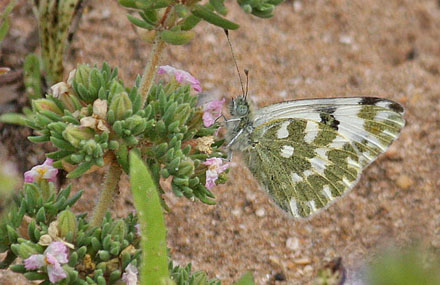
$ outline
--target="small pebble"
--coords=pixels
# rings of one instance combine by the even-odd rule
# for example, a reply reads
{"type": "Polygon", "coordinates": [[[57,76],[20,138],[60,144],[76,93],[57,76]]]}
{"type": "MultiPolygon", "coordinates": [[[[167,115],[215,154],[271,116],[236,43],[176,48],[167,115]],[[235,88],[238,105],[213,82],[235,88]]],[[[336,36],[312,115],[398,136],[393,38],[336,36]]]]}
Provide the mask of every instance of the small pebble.
{"type": "Polygon", "coordinates": [[[286,247],[292,250],[297,250],[299,247],[299,241],[298,239],[294,237],[291,237],[286,240],[286,247]]]}
{"type": "Polygon", "coordinates": [[[232,210],[231,213],[235,216],[240,216],[242,214],[242,210],[240,208],[236,208],[232,210]]]}
{"type": "Polygon", "coordinates": [[[301,1],[296,0],[296,1],[293,2],[294,11],[297,12],[301,11],[303,7],[303,5],[301,1]]]}
{"type": "Polygon", "coordinates": [[[264,208],[260,208],[256,211],[256,215],[259,217],[261,217],[265,216],[265,210],[264,208]]]}
{"type": "Polygon", "coordinates": [[[309,273],[313,271],[313,267],[310,265],[306,265],[304,268],[304,272],[307,273],[309,273]]]}
{"type": "Polygon", "coordinates": [[[288,94],[286,90],[282,90],[279,94],[280,97],[285,98],[286,98],[288,94]]]}
{"type": "Polygon", "coordinates": [[[277,281],[284,281],[286,280],[286,276],[283,274],[285,273],[279,272],[274,275],[274,279],[277,281]]]}
{"type": "Polygon", "coordinates": [[[304,257],[302,258],[296,259],[295,258],[294,263],[301,265],[306,265],[311,263],[311,262],[310,258],[306,257],[304,257]]]}
{"type": "Polygon", "coordinates": [[[351,36],[347,35],[340,35],[339,40],[340,43],[348,45],[352,44],[353,41],[351,36]]]}
{"type": "Polygon", "coordinates": [[[439,249],[440,247],[440,239],[438,240],[433,240],[431,243],[431,245],[435,248],[439,249]]]}
{"type": "Polygon", "coordinates": [[[408,176],[404,174],[402,174],[397,178],[396,183],[401,189],[406,190],[410,188],[414,183],[414,181],[408,176]]]}
{"type": "Polygon", "coordinates": [[[278,257],[274,256],[270,256],[269,259],[272,264],[278,266],[280,266],[280,259],[279,261],[278,257]]]}

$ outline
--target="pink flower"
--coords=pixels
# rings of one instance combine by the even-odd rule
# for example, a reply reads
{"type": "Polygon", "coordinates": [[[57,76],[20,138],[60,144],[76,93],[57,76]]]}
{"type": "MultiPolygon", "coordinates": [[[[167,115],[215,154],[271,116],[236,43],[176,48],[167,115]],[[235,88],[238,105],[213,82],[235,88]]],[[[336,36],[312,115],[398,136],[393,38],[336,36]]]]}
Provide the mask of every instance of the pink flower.
{"type": "Polygon", "coordinates": [[[128,285],[137,285],[137,278],[138,270],[134,265],[130,264],[126,267],[124,274],[123,272],[122,280],[128,285]]]}
{"type": "Polygon", "coordinates": [[[30,270],[34,270],[42,267],[47,266],[47,270],[50,282],[55,283],[67,277],[66,273],[63,269],[61,265],[68,262],[68,249],[63,242],[52,242],[46,249],[43,254],[35,254],[24,260],[24,264],[26,269],[30,270]]]}
{"type": "Polygon", "coordinates": [[[228,168],[229,168],[229,164],[227,163],[223,164],[223,160],[220,158],[214,157],[206,160],[203,164],[208,166],[208,170],[206,172],[206,180],[205,187],[209,189],[209,190],[213,188],[216,184],[216,180],[218,179],[218,175],[223,172],[228,168]]]}
{"type": "Polygon", "coordinates": [[[137,224],[135,225],[136,233],[139,237],[140,236],[143,235],[141,233],[140,224],[137,224]]]}
{"type": "Polygon", "coordinates": [[[176,81],[182,84],[188,84],[197,92],[201,92],[202,90],[201,86],[199,81],[189,73],[183,70],[177,69],[171,66],[167,65],[163,66],[158,67],[158,74],[166,74],[169,76],[175,76],[176,81]]]}
{"type": "Polygon", "coordinates": [[[56,176],[58,172],[58,169],[57,169],[52,166],[53,164],[53,160],[49,158],[48,157],[42,165],[38,165],[34,167],[30,170],[24,173],[24,179],[26,183],[29,183],[38,182],[42,179],[45,179],[52,182],[56,181],[56,176]]]}
{"type": "Polygon", "coordinates": [[[225,101],[225,97],[221,100],[216,100],[208,103],[204,105],[203,122],[205,127],[209,127],[214,124],[216,119],[220,117],[223,105],[225,101]]]}

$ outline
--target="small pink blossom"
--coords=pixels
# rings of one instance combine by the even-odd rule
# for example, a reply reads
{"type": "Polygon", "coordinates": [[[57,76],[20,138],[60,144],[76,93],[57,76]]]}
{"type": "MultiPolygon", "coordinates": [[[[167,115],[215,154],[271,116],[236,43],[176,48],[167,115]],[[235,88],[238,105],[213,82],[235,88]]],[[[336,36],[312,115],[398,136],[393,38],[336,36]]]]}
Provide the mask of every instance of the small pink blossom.
{"type": "Polygon", "coordinates": [[[43,254],[35,254],[24,260],[24,264],[26,269],[30,270],[34,270],[42,267],[47,266],[47,270],[50,282],[55,283],[67,277],[66,273],[63,269],[61,265],[68,262],[68,249],[63,242],[52,242],[46,249],[43,254]]]}
{"type": "Polygon", "coordinates": [[[122,280],[128,285],[136,285],[138,277],[137,279],[138,270],[134,265],[130,264],[126,267],[124,274],[123,272],[122,280]]]}
{"type": "Polygon", "coordinates": [[[208,103],[204,105],[203,122],[205,127],[209,127],[214,124],[216,119],[220,117],[221,115],[222,108],[225,101],[225,97],[221,100],[216,100],[208,103]]]}
{"type": "Polygon", "coordinates": [[[57,169],[52,166],[53,164],[53,160],[49,158],[47,158],[43,164],[35,166],[30,170],[24,173],[24,179],[26,183],[29,183],[38,182],[42,179],[45,179],[52,182],[56,181],[56,176],[58,172],[58,169],[57,169]]]}
{"type": "Polygon", "coordinates": [[[35,254],[33,255],[32,255],[28,258],[24,260],[25,268],[29,270],[34,270],[46,265],[45,258],[46,257],[42,254],[35,254]]]}
{"type": "Polygon", "coordinates": [[[228,168],[229,168],[229,163],[227,163],[223,164],[223,160],[220,158],[214,157],[206,160],[203,164],[208,166],[208,170],[206,172],[206,181],[205,185],[209,190],[213,188],[216,184],[216,180],[218,179],[218,175],[223,172],[228,168]]]}
{"type": "Polygon", "coordinates": [[[141,233],[140,224],[137,224],[135,225],[136,233],[138,236],[141,236],[141,233]]]}
{"type": "Polygon", "coordinates": [[[199,81],[189,73],[183,70],[177,69],[171,66],[167,65],[163,66],[158,67],[158,74],[166,74],[169,76],[175,76],[176,81],[182,84],[188,84],[197,92],[201,92],[202,90],[201,86],[199,81]]]}

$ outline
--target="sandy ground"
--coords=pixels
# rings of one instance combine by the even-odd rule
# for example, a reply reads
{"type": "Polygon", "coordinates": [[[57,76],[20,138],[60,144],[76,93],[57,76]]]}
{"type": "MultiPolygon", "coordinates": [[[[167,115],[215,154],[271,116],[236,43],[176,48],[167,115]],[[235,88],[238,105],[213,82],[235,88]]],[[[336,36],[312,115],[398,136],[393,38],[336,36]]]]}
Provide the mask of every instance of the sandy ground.
{"type": "MultiPolygon", "coordinates": [[[[182,264],[192,262],[195,270],[203,270],[229,284],[248,271],[253,271],[257,284],[310,284],[319,269],[328,261],[341,256],[352,285],[355,273],[389,245],[404,246],[416,241],[421,242],[425,247],[440,250],[440,39],[440,3],[435,0],[320,0],[315,1],[288,1],[279,6],[273,19],[263,20],[245,14],[230,0],[230,18],[242,25],[239,30],[230,33],[239,67],[250,69],[250,92],[253,100],[260,106],[291,99],[346,96],[378,96],[397,101],[405,106],[407,124],[400,137],[384,155],[366,169],[358,185],[347,195],[327,210],[306,221],[291,220],[272,204],[237,156],[228,183],[213,189],[218,202],[215,207],[166,195],[172,210],[166,217],[168,229],[168,245],[173,259],[182,264]]],[[[151,46],[143,42],[124,16],[125,11],[114,1],[94,1],[87,7],[66,64],[67,71],[79,63],[100,63],[105,60],[113,66],[119,66],[121,76],[129,83],[142,71],[151,46]]],[[[188,70],[201,81],[205,92],[214,98],[231,98],[240,93],[237,75],[223,31],[206,23],[196,27],[197,37],[187,46],[167,48],[162,63],[188,70]]],[[[24,170],[43,158],[41,148],[22,143],[17,147],[13,144],[30,134],[29,130],[1,125],[2,142],[8,146],[11,160],[24,170]]],[[[8,40],[17,43],[17,49],[3,55],[2,63],[20,62],[26,40],[35,25],[28,2],[22,0],[12,15],[12,30],[8,40]]],[[[102,177],[99,173],[80,178],[73,187],[89,189],[77,210],[90,210],[102,177]]],[[[115,212],[119,217],[133,209],[127,182],[125,178],[121,185],[121,196],[116,199],[115,212]]],[[[0,271],[0,284],[27,284],[7,271],[0,271]]],[[[21,97],[12,102],[26,102],[21,97]]]]}

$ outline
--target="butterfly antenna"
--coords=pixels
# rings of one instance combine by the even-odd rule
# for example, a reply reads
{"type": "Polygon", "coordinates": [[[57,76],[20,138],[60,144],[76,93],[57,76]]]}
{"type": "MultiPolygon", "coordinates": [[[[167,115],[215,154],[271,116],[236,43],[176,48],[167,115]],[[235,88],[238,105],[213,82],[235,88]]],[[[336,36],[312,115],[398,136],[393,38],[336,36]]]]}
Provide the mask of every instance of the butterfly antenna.
{"type": "Polygon", "coordinates": [[[240,84],[242,91],[243,96],[246,97],[247,93],[247,92],[245,93],[243,82],[240,71],[238,67],[238,66],[234,53],[233,49],[229,36],[229,31],[226,29],[224,29],[230,49],[235,66],[239,77],[240,84]]]}
{"type": "Polygon", "coordinates": [[[246,99],[248,95],[249,85],[249,71],[248,69],[244,69],[244,72],[246,76],[246,86],[245,97],[246,99]]]}

